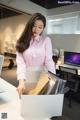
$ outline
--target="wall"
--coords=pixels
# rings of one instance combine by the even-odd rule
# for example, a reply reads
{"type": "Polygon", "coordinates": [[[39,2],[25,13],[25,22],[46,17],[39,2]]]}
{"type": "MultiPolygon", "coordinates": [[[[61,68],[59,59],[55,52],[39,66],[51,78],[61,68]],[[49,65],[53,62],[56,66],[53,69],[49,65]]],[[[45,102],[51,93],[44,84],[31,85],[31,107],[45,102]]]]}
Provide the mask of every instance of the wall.
{"type": "Polygon", "coordinates": [[[14,52],[15,50],[15,45],[17,40],[21,34],[24,29],[25,26],[30,17],[30,15],[18,15],[20,16],[10,17],[9,18],[0,20],[0,38],[1,44],[0,42],[1,46],[1,49],[0,47],[1,51],[2,52],[7,51],[8,53],[10,49],[10,52],[14,52]]]}
{"type": "Polygon", "coordinates": [[[61,48],[67,51],[73,51],[80,52],[80,35],[72,34],[65,34],[61,35],[60,33],[60,35],[56,34],[57,35],[49,35],[49,36],[51,39],[52,40],[52,44],[53,48],[61,48]]]}

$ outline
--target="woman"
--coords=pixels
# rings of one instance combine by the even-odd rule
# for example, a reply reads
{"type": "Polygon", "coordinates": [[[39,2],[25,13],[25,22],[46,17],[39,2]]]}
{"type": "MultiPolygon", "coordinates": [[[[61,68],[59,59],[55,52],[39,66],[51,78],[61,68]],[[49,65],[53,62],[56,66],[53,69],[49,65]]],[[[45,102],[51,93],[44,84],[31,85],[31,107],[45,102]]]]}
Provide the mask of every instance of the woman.
{"type": "Polygon", "coordinates": [[[17,79],[19,80],[19,84],[17,88],[17,90],[20,95],[24,92],[25,88],[25,81],[27,78],[26,76],[27,72],[26,72],[29,67],[33,67],[35,69],[37,67],[46,67],[47,69],[48,70],[52,72],[53,73],[55,73],[55,67],[54,63],[52,59],[52,48],[51,41],[49,37],[43,37],[42,34],[44,29],[46,25],[46,21],[45,17],[41,14],[39,13],[35,13],[31,18],[27,24],[23,33],[18,41],[16,46],[17,50],[16,58],[17,64],[17,79]]]}

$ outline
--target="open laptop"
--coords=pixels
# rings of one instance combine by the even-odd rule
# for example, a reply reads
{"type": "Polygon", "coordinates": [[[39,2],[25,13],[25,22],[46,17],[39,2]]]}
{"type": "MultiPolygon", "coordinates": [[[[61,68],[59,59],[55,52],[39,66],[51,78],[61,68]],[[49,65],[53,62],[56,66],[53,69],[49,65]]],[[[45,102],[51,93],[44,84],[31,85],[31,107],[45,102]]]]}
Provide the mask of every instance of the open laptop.
{"type": "Polygon", "coordinates": [[[68,67],[71,68],[80,69],[80,53],[78,52],[74,52],[64,51],[64,64],[60,66],[68,67]]]}

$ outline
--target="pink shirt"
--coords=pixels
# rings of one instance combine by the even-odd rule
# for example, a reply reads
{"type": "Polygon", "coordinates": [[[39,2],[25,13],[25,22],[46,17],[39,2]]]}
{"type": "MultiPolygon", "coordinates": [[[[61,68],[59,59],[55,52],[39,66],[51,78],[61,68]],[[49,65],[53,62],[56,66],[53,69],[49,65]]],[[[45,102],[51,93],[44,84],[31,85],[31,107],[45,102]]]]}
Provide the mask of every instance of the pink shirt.
{"type": "Polygon", "coordinates": [[[55,70],[55,65],[52,59],[52,46],[51,41],[49,37],[45,37],[47,38],[40,36],[39,36],[35,38],[35,40],[32,39],[30,43],[30,47],[27,49],[22,53],[17,52],[16,54],[17,70],[17,78],[18,80],[23,79],[27,79],[26,76],[27,73],[26,72],[27,68],[30,67],[40,67],[45,66],[47,69],[48,70],[52,72],[52,73],[56,73],[55,70]]]}

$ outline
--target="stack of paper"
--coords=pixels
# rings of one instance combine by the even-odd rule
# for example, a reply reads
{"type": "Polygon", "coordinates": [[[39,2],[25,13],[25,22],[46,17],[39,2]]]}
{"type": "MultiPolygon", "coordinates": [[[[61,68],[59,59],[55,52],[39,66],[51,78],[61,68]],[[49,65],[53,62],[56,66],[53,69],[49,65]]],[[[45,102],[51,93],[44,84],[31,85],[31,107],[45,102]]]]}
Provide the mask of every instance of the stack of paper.
{"type": "Polygon", "coordinates": [[[28,94],[31,95],[35,95],[43,93],[43,92],[47,86],[49,82],[49,79],[48,74],[44,73],[41,73],[39,80],[35,88],[31,90],[30,90],[28,94]]]}

